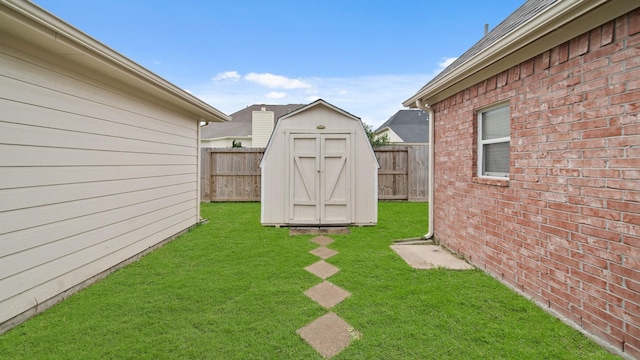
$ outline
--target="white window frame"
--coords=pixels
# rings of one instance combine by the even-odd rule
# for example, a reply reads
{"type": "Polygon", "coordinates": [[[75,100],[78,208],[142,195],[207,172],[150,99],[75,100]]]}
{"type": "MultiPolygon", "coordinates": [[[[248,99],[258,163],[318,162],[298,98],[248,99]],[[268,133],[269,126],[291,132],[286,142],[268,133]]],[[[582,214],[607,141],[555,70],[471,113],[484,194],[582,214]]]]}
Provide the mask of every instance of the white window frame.
{"type": "MultiPolygon", "coordinates": [[[[478,135],[477,166],[477,176],[485,178],[495,178],[500,179],[509,178],[509,172],[504,173],[502,172],[484,172],[484,145],[502,143],[506,143],[510,144],[510,136],[485,140],[482,138],[483,128],[484,114],[489,111],[504,107],[509,108],[511,104],[507,103],[502,103],[477,111],[478,130],[477,137],[478,135]]],[[[510,108],[509,110],[509,121],[510,119],[510,108]]],[[[508,166],[510,169],[510,162],[508,166]]]]}

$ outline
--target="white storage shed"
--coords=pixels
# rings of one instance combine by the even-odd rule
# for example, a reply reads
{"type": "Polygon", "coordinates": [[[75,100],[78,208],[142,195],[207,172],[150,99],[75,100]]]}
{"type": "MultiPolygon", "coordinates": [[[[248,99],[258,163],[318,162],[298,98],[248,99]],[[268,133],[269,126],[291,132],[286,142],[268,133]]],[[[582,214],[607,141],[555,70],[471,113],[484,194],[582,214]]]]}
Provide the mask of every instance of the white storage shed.
{"type": "Polygon", "coordinates": [[[22,321],[187,229],[200,222],[199,201],[199,122],[229,120],[228,116],[135,63],[30,2],[19,0],[0,0],[0,333],[22,321]]]}
{"type": "Polygon", "coordinates": [[[320,99],[280,118],[273,132],[260,165],[262,178],[261,207],[261,221],[263,225],[278,226],[298,225],[303,226],[370,225],[377,224],[377,175],[379,166],[360,119],[320,99]]]}

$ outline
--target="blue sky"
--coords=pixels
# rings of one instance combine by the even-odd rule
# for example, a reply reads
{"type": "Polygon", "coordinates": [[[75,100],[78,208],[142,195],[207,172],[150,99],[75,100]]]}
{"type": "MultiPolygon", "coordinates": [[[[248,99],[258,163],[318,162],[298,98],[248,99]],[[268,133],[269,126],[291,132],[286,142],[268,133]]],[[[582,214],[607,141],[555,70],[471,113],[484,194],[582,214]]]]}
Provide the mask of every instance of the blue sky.
{"type": "Polygon", "coordinates": [[[401,103],[412,95],[445,66],[464,52],[482,37],[485,23],[492,29],[526,0],[416,0],[394,1],[334,0],[278,0],[264,1],[242,0],[33,0],[40,6],[120,53],[228,114],[232,113],[252,104],[273,104],[306,103],[321,98],[359,117],[366,123],[376,128],[402,107],[401,103]]]}

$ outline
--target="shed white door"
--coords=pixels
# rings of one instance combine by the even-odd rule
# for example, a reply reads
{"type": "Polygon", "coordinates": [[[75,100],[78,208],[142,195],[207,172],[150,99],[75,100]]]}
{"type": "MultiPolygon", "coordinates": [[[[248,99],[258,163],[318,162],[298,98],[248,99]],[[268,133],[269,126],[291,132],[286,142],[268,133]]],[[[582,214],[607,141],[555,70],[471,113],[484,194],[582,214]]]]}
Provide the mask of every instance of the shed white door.
{"type": "Polygon", "coordinates": [[[351,153],[350,134],[290,134],[290,166],[289,221],[293,224],[347,224],[351,222],[351,194],[350,190],[351,180],[350,153],[351,153]]]}

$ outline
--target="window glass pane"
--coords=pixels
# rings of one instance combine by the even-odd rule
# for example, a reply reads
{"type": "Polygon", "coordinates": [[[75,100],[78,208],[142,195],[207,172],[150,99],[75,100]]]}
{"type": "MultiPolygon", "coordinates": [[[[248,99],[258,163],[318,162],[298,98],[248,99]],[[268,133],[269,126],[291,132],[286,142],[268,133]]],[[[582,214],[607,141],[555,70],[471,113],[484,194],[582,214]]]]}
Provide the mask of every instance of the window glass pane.
{"type": "Polygon", "coordinates": [[[483,119],[482,126],[482,140],[486,140],[510,136],[510,120],[509,105],[487,111],[482,114],[483,119]]]}
{"type": "Polygon", "coordinates": [[[483,160],[484,168],[483,175],[490,173],[502,173],[509,174],[509,149],[510,145],[508,141],[503,143],[487,144],[483,145],[483,160]]]}

